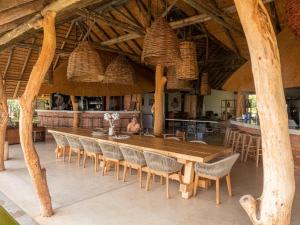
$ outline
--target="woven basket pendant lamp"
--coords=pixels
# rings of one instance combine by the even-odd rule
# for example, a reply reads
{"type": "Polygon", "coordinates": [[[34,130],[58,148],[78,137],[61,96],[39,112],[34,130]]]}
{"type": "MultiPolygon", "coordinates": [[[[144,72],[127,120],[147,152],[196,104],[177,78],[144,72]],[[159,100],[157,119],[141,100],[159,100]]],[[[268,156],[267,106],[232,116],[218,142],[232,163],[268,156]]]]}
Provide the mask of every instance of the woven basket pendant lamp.
{"type": "Polygon", "coordinates": [[[211,93],[211,89],[209,84],[209,80],[208,73],[203,73],[201,77],[200,90],[200,95],[210,95],[211,93]]]}
{"type": "Polygon", "coordinates": [[[105,69],[101,58],[97,51],[94,49],[88,41],[84,41],[78,45],[70,55],[69,57],[67,71],[67,79],[77,82],[101,82],[104,78],[105,69]]]}
{"type": "Polygon", "coordinates": [[[180,42],[179,47],[181,55],[181,62],[177,64],[176,69],[176,75],[177,79],[186,80],[197,80],[199,76],[198,73],[198,67],[197,58],[196,45],[194,42],[188,41],[182,41],[184,42],[180,42]]]}
{"type": "Polygon", "coordinates": [[[185,80],[180,80],[176,78],[176,71],[175,66],[172,66],[167,68],[167,90],[177,90],[188,91],[192,89],[192,85],[191,81],[185,80]]]}
{"type": "Polygon", "coordinates": [[[157,65],[159,64],[167,67],[170,66],[175,65],[181,60],[180,56],[179,45],[177,37],[175,33],[170,26],[166,20],[162,17],[158,17],[153,23],[149,29],[148,27],[144,40],[142,55],[141,61],[151,65],[157,65]]]}
{"type": "Polygon", "coordinates": [[[105,75],[106,76],[104,80],[105,83],[110,83],[128,85],[133,85],[134,81],[135,71],[131,63],[125,56],[121,55],[119,55],[109,64],[106,70],[105,75]]]}
{"type": "Polygon", "coordinates": [[[300,37],[300,1],[298,0],[286,0],[286,10],[287,22],[291,30],[299,37],[300,37]]]}

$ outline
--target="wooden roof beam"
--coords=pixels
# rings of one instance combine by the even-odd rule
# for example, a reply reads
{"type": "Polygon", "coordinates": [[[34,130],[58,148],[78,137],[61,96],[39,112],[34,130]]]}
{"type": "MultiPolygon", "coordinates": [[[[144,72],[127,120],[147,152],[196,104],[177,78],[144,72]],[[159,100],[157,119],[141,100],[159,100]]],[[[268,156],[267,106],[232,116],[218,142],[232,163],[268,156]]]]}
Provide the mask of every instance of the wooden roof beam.
{"type": "Polygon", "coordinates": [[[199,12],[206,14],[216,21],[218,23],[230,30],[235,32],[242,36],[244,36],[242,27],[241,27],[240,23],[234,20],[224,12],[216,7],[210,3],[207,3],[203,1],[185,0],[184,1],[199,12]]]}
{"type": "Polygon", "coordinates": [[[3,74],[2,78],[5,79],[10,65],[11,63],[11,61],[13,56],[14,48],[11,48],[9,53],[9,57],[8,57],[7,61],[3,74]]]}
{"type": "Polygon", "coordinates": [[[143,28],[136,24],[131,24],[125,23],[109,16],[103,15],[91,10],[85,9],[78,9],[77,12],[77,14],[83,17],[86,17],[90,19],[95,20],[99,19],[107,24],[112,27],[117,27],[122,29],[128,32],[133,32],[143,34],[145,33],[143,29],[143,28]]]}
{"type": "MultiPolygon", "coordinates": [[[[171,22],[168,24],[173,28],[171,29],[176,29],[180,28],[194,24],[201,23],[208,21],[212,19],[213,18],[208,15],[204,14],[201,14],[193,16],[180,20],[171,22]]],[[[144,36],[136,33],[130,33],[102,42],[101,45],[106,46],[113,45],[118,43],[123,42],[134,39],[139,38],[144,36]]],[[[223,10],[227,13],[231,13],[236,12],[236,8],[233,6],[231,6],[226,8],[223,10]]],[[[266,3],[274,1],[275,0],[265,0],[264,3],[266,3]]]]}
{"type": "MultiPolygon", "coordinates": [[[[68,38],[72,30],[73,26],[75,23],[75,21],[72,21],[65,36],[66,40],[68,38]]],[[[60,56],[58,55],[55,60],[53,64],[52,70],[53,68],[53,71],[56,67],[58,63],[60,56]]],[[[64,40],[60,47],[61,51],[63,49],[66,43],[66,41],[64,40]]]]}
{"type": "Polygon", "coordinates": [[[0,25],[3,25],[11,22],[23,17],[30,15],[39,11],[43,9],[45,5],[46,1],[47,0],[35,0],[37,1],[32,1],[24,4],[18,5],[12,8],[7,9],[1,12],[0,15],[0,25]]]}
{"type": "MultiPolygon", "coordinates": [[[[14,29],[6,33],[0,37],[0,51],[12,45],[18,41],[22,40],[24,39],[23,35],[29,34],[31,32],[35,30],[37,30],[41,28],[41,20],[47,11],[51,11],[56,12],[59,17],[60,13],[63,17],[62,13],[63,11],[68,10],[75,8],[85,7],[96,2],[96,0],[67,0],[69,1],[61,0],[57,0],[52,2],[41,10],[40,12],[36,14],[31,18],[18,26],[14,29]]],[[[99,0],[102,1],[104,0],[99,0]]]]}
{"type": "MultiPolygon", "coordinates": [[[[25,71],[27,65],[32,51],[32,49],[29,49],[28,51],[23,65],[22,68],[19,78],[19,81],[17,83],[13,96],[13,98],[16,98],[20,87],[21,81],[23,78],[25,71]]],[[[33,42],[34,44],[35,39],[33,42]]]]}

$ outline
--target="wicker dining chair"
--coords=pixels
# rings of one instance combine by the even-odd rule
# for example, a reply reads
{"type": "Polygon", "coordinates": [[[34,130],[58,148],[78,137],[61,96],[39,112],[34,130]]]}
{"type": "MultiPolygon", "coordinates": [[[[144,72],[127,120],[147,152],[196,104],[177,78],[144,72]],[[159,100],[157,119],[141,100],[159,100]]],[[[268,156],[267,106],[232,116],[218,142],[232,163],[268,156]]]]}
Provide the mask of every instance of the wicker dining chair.
{"type": "Polygon", "coordinates": [[[84,153],[83,166],[85,169],[86,162],[86,158],[89,157],[93,159],[94,161],[94,166],[95,172],[97,172],[99,167],[100,160],[103,159],[101,149],[97,141],[93,139],[84,138],[80,138],[80,141],[84,149],[84,153]]]}
{"type": "Polygon", "coordinates": [[[201,163],[197,162],[195,165],[195,178],[193,194],[195,197],[196,195],[198,185],[199,177],[201,177],[216,181],[216,203],[220,205],[220,179],[226,176],[227,189],[228,189],[229,196],[232,196],[231,184],[230,173],[233,166],[236,161],[239,157],[239,153],[235,153],[219,161],[212,163],[201,163]]]}
{"type": "Polygon", "coordinates": [[[65,161],[65,155],[68,150],[69,152],[69,144],[67,138],[66,139],[65,135],[57,133],[52,133],[53,136],[56,142],[57,146],[55,150],[56,158],[57,160],[60,156],[61,153],[63,157],[63,161],[65,161]]]}
{"type": "Polygon", "coordinates": [[[152,134],[145,134],[142,136],[149,137],[155,138],[156,136],[152,134]]]}
{"type": "Polygon", "coordinates": [[[103,162],[104,162],[103,166],[102,175],[103,175],[106,173],[108,166],[111,162],[115,164],[115,169],[117,176],[117,180],[119,180],[119,174],[120,162],[124,160],[123,154],[122,153],[119,148],[116,144],[104,143],[99,143],[100,146],[103,154],[103,162]]]}
{"type": "Polygon", "coordinates": [[[120,146],[120,149],[124,157],[124,165],[123,182],[125,182],[127,173],[127,168],[129,167],[131,172],[131,168],[133,168],[137,170],[137,172],[139,179],[139,184],[142,189],[142,168],[146,166],[146,161],[143,152],[133,148],[120,146]]]}
{"type": "Polygon", "coordinates": [[[186,141],[186,133],[179,130],[178,131],[177,129],[175,134],[163,134],[164,139],[170,139],[170,137],[175,137],[180,140],[185,141],[186,141]]]}
{"type": "Polygon", "coordinates": [[[208,144],[204,141],[198,140],[192,140],[188,142],[193,143],[204,144],[208,144]]]}
{"type": "Polygon", "coordinates": [[[146,185],[146,190],[149,191],[151,174],[156,174],[154,175],[162,176],[166,178],[166,197],[168,198],[170,197],[169,192],[169,179],[170,175],[174,174],[178,174],[180,185],[182,182],[182,176],[181,172],[183,165],[183,164],[176,162],[178,161],[174,158],[170,157],[156,153],[147,151],[144,151],[144,155],[147,165],[148,169],[146,185]]]}
{"type": "Polygon", "coordinates": [[[66,136],[66,137],[69,143],[70,148],[69,155],[69,163],[71,162],[72,152],[76,153],[77,155],[77,162],[79,168],[80,166],[80,160],[81,156],[84,152],[83,146],[82,145],[78,137],[73,136],[69,135],[66,136]]]}
{"type": "Polygon", "coordinates": [[[181,139],[177,137],[166,137],[163,139],[168,140],[181,141],[181,139]]]}

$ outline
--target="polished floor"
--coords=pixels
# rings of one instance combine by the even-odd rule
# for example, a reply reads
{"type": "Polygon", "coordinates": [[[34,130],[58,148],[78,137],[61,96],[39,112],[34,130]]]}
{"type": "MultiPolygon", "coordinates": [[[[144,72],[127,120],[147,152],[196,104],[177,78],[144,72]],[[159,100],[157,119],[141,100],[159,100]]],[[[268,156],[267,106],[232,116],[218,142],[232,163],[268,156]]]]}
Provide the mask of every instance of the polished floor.
{"type": "MultiPolygon", "coordinates": [[[[0,191],[22,209],[38,223],[44,225],[124,225],[128,224],[133,225],[170,225],[195,224],[215,225],[219,224],[226,225],[251,225],[250,221],[238,202],[239,198],[245,194],[260,195],[262,188],[262,167],[256,168],[254,162],[242,163],[238,162],[234,167],[232,173],[232,182],[234,197],[228,197],[225,182],[222,183],[221,197],[222,205],[215,205],[215,188],[211,188],[207,191],[199,190],[197,196],[188,200],[181,198],[177,182],[171,182],[171,199],[167,200],[165,196],[165,185],[151,182],[151,187],[149,192],[139,188],[136,175],[129,176],[129,181],[124,183],[117,181],[113,171],[103,177],[100,172],[94,173],[91,161],[87,161],[87,168],[77,168],[74,157],[72,164],[56,161],[54,155],[55,144],[52,140],[45,143],[37,143],[36,145],[42,164],[46,169],[55,215],[49,218],[42,218],[39,214],[39,205],[28,173],[25,167],[21,149],[19,145],[10,146],[10,160],[6,162],[7,171],[0,173],[0,191]]],[[[293,208],[292,225],[300,225],[300,180],[298,176],[296,180],[297,188],[293,208]]],[[[145,176],[143,182],[145,183],[145,176]]]]}

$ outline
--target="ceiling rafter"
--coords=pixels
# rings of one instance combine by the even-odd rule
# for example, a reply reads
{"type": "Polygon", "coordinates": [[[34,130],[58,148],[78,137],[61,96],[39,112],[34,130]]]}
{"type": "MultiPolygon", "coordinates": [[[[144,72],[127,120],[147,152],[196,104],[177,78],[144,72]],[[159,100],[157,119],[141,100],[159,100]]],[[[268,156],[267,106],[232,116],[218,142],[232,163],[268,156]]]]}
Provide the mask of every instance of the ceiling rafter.
{"type": "Polygon", "coordinates": [[[144,34],[144,30],[139,25],[135,24],[129,24],[118,20],[109,16],[103,15],[100,14],[94,11],[86,9],[78,9],[76,13],[81,16],[84,17],[88,18],[92,20],[96,20],[99,19],[104,22],[108,25],[112,27],[117,27],[128,32],[132,32],[144,34]]]}
{"type": "MultiPolygon", "coordinates": [[[[131,44],[127,43],[126,43],[129,49],[131,49],[131,51],[137,53],[135,54],[139,54],[141,53],[141,49],[139,45],[135,42],[132,42],[134,47],[134,48],[129,45],[131,44]],[[136,47],[138,50],[139,51],[136,51],[136,47]]],[[[115,34],[120,35],[120,33],[116,31],[117,30],[113,28],[113,29],[115,33],[115,34]]],[[[109,14],[112,18],[116,18],[115,17],[110,11],[109,14]]]]}
{"type": "MultiPolygon", "coordinates": [[[[19,90],[20,88],[21,81],[23,78],[25,71],[26,68],[28,64],[28,60],[29,61],[32,50],[33,49],[28,49],[28,51],[22,67],[21,72],[19,77],[19,81],[17,83],[13,96],[13,98],[16,98],[19,90]]],[[[35,38],[32,42],[33,45],[35,41],[35,38]]]]}
{"type": "Polygon", "coordinates": [[[206,14],[216,21],[218,23],[232,31],[233,31],[242,36],[244,36],[243,30],[239,22],[238,22],[234,20],[224,12],[222,11],[224,10],[219,9],[210,3],[202,1],[186,0],[183,1],[185,2],[197,10],[198,12],[206,14]]]}
{"type": "Polygon", "coordinates": [[[3,73],[2,78],[5,79],[10,65],[11,63],[11,61],[13,56],[14,48],[13,46],[10,50],[6,65],[3,73]]]}
{"type": "MultiPolygon", "coordinates": [[[[70,25],[66,34],[65,33],[65,38],[68,39],[68,38],[71,33],[73,27],[75,23],[75,21],[72,21],[70,25]]],[[[58,62],[60,58],[59,54],[58,57],[57,55],[55,61],[54,59],[53,68],[52,67],[53,71],[57,66],[58,62]]],[[[60,47],[61,51],[63,49],[66,43],[66,41],[63,41],[60,47]]]]}

